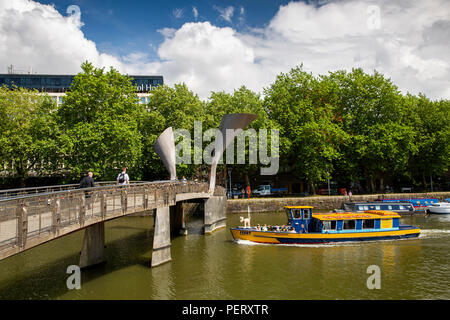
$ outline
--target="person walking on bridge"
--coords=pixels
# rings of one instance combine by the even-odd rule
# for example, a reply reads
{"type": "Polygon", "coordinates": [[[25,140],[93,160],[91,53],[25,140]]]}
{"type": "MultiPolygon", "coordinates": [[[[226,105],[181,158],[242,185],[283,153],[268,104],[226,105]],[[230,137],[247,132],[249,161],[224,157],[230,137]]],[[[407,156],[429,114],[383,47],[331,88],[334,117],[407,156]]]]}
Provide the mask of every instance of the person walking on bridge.
{"type": "Polygon", "coordinates": [[[122,170],[121,174],[120,172],[117,178],[117,185],[129,185],[129,177],[127,173],[126,172],[127,168],[125,167],[123,167],[122,170]]]}
{"type": "MultiPolygon", "coordinates": [[[[91,171],[84,175],[84,176],[80,182],[79,188],[93,188],[95,185],[93,177],[93,171],[92,173],[91,171]]],[[[90,209],[90,203],[91,191],[85,191],[85,196],[87,208],[90,209]]]]}

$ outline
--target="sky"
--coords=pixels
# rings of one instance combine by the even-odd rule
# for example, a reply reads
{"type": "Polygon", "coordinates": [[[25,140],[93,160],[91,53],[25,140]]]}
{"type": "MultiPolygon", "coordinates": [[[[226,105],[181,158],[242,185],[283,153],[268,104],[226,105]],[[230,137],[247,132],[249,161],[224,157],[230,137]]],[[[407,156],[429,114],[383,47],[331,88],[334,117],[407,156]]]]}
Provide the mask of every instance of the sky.
{"type": "Polygon", "coordinates": [[[208,99],[212,90],[231,92],[243,85],[259,93],[275,81],[277,75],[301,64],[305,70],[315,75],[326,74],[331,71],[361,68],[370,74],[376,70],[392,80],[403,93],[423,93],[433,99],[450,99],[450,0],[411,1],[407,0],[316,0],[294,1],[267,0],[230,1],[224,0],[172,1],[106,0],[102,1],[86,0],[0,0],[0,73],[6,73],[10,64],[17,70],[31,70],[35,73],[77,74],[83,61],[89,60],[97,67],[113,67],[124,73],[132,75],[162,75],[167,85],[183,82],[203,99],[208,99]]]}

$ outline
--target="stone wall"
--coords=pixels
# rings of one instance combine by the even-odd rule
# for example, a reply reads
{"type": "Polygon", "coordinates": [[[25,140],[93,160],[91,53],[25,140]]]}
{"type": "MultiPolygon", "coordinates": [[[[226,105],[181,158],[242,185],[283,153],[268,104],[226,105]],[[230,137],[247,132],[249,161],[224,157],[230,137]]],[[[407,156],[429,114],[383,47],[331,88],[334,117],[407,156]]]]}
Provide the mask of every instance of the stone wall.
{"type": "MultiPolygon", "coordinates": [[[[329,210],[341,208],[343,202],[349,202],[349,196],[316,196],[312,197],[275,198],[232,199],[227,199],[227,213],[236,213],[247,212],[247,208],[249,205],[252,212],[261,212],[282,211],[284,206],[291,205],[305,205],[312,206],[316,209],[325,209],[329,210]]],[[[442,201],[445,198],[450,198],[450,192],[435,192],[431,193],[409,193],[391,194],[359,195],[352,195],[352,201],[374,201],[380,198],[399,199],[422,198],[437,198],[442,201]]]]}

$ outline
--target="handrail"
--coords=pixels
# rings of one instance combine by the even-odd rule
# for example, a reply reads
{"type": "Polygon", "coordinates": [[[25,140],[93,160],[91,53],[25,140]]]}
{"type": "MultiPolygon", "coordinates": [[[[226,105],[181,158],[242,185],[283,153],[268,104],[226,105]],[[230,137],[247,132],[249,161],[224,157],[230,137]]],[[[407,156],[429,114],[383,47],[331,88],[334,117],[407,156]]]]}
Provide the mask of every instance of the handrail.
{"type": "MultiPolygon", "coordinates": [[[[0,190],[0,200],[14,198],[19,197],[23,195],[36,194],[46,194],[44,193],[63,191],[70,190],[79,189],[79,183],[75,184],[68,184],[47,186],[22,188],[6,189],[0,190]]],[[[116,185],[116,181],[99,181],[94,183],[103,186],[116,185]]],[[[145,181],[130,181],[130,184],[134,184],[145,183],[145,181]]]]}

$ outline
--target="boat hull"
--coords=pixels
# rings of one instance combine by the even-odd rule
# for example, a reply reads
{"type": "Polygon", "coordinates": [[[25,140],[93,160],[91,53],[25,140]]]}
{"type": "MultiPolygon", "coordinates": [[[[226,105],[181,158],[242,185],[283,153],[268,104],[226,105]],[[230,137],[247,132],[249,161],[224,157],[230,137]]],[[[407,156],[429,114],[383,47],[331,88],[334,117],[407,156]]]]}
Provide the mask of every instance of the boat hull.
{"type": "Polygon", "coordinates": [[[450,214],[450,207],[446,206],[447,207],[428,207],[427,211],[432,214],[450,214]]]}
{"type": "Polygon", "coordinates": [[[234,239],[237,240],[245,240],[258,243],[279,244],[318,244],[342,242],[374,241],[385,240],[392,240],[412,238],[418,237],[420,233],[420,229],[412,226],[402,226],[397,230],[377,231],[373,232],[329,233],[297,233],[283,232],[259,231],[243,228],[231,228],[230,230],[234,239]]]}

